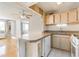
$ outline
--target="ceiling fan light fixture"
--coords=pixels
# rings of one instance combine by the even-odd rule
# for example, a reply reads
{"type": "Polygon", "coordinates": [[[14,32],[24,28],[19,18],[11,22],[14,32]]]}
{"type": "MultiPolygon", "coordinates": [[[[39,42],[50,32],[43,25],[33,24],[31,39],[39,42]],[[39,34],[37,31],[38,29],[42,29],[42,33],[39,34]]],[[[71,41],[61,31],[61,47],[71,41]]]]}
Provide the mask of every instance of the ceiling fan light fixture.
{"type": "Polygon", "coordinates": [[[26,17],[23,15],[20,16],[21,19],[25,19],[26,17]]]}

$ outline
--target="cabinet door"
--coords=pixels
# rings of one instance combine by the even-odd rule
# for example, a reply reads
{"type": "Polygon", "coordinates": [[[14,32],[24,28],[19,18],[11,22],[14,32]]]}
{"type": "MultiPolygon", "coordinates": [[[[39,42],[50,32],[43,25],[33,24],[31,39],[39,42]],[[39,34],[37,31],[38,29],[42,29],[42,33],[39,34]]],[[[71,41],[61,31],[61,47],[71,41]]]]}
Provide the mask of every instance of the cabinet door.
{"type": "Polygon", "coordinates": [[[67,43],[66,41],[68,40],[62,36],[61,39],[61,49],[66,49],[67,43]]]}
{"type": "MultiPolygon", "coordinates": [[[[25,55],[28,57],[41,57],[41,40],[40,40],[36,42],[28,42],[24,44],[26,44],[25,47],[25,53],[26,51],[25,55]]],[[[24,47],[21,47],[21,49],[24,49],[24,47]]],[[[24,50],[20,53],[21,54],[22,54],[24,50]]],[[[24,45],[23,44],[23,46],[24,46],[24,45]]],[[[24,57],[24,56],[23,55],[23,57],[24,57]]]]}
{"type": "Polygon", "coordinates": [[[51,49],[51,43],[50,39],[51,41],[50,36],[49,36],[45,38],[44,41],[44,56],[46,57],[51,49]]]}
{"type": "Polygon", "coordinates": [[[59,24],[60,22],[60,14],[54,14],[55,16],[55,24],[59,24]]]}
{"type": "Polygon", "coordinates": [[[61,22],[62,24],[66,24],[67,22],[67,12],[63,13],[61,13],[61,22]]]}
{"type": "Polygon", "coordinates": [[[54,48],[60,48],[60,37],[59,39],[58,35],[53,35],[53,40],[52,41],[53,43],[52,44],[54,48]]]}
{"type": "Polygon", "coordinates": [[[38,57],[41,57],[42,55],[41,43],[41,42],[40,40],[37,44],[38,50],[37,48],[38,52],[38,57]]]}
{"type": "Polygon", "coordinates": [[[65,38],[66,46],[65,44],[65,48],[68,52],[69,51],[71,50],[70,46],[71,48],[70,38],[66,39],[65,38]]]}
{"type": "Polygon", "coordinates": [[[70,51],[70,37],[69,36],[59,35],[53,35],[52,46],[55,48],[63,49],[69,51],[70,51]]]}
{"type": "MultiPolygon", "coordinates": [[[[19,42],[19,48],[18,46],[19,50],[19,56],[21,57],[25,57],[26,55],[26,49],[25,45],[26,47],[25,42],[26,44],[25,40],[18,39],[20,40],[18,40],[19,42]]],[[[28,54],[29,54],[29,53],[28,52],[28,54]]]]}
{"type": "Polygon", "coordinates": [[[69,13],[69,21],[68,19],[69,23],[73,23],[76,22],[76,9],[72,10],[70,10],[69,13]]]}
{"type": "Polygon", "coordinates": [[[77,18],[78,16],[77,20],[79,23],[79,8],[77,8],[77,18]]]}
{"type": "Polygon", "coordinates": [[[61,43],[60,46],[61,44],[61,49],[63,49],[67,51],[70,51],[70,40],[69,36],[61,36],[60,39],[61,43]]]}
{"type": "Polygon", "coordinates": [[[53,15],[47,15],[46,18],[46,24],[53,24],[53,15]]]}

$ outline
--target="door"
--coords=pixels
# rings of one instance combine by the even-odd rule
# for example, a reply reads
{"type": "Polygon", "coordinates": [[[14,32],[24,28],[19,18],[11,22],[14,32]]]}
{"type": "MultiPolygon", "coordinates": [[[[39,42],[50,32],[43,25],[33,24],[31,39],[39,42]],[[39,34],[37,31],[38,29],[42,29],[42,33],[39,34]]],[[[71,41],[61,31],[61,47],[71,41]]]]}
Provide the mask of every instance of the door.
{"type": "Polygon", "coordinates": [[[7,32],[8,34],[6,35],[14,39],[16,36],[16,21],[12,20],[8,20],[7,23],[7,32]]]}

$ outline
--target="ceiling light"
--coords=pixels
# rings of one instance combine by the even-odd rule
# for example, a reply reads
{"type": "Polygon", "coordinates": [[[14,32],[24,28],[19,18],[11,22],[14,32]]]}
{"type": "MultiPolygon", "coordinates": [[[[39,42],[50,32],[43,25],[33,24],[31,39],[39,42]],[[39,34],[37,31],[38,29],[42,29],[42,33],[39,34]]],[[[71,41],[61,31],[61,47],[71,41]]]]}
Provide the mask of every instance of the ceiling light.
{"type": "Polygon", "coordinates": [[[58,5],[62,4],[62,2],[57,2],[57,6],[58,5]]]}

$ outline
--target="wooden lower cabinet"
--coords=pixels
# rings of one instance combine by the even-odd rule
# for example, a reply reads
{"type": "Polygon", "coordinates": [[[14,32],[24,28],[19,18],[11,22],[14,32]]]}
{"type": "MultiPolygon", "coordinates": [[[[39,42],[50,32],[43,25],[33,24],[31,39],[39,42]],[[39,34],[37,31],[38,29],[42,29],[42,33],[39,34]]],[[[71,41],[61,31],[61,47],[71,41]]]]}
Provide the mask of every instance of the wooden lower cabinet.
{"type": "Polygon", "coordinates": [[[52,47],[55,48],[62,49],[63,50],[70,51],[70,45],[71,47],[70,40],[70,36],[64,35],[53,35],[52,43],[52,47]]]}
{"type": "Polygon", "coordinates": [[[57,38],[54,34],[52,42],[52,47],[56,48],[60,48],[60,40],[58,36],[57,38]]]}
{"type": "Polygon", "coordinates": [[[71,46],[70,42],[70,38],[68,37],[62,37],[60,41],[61,41],[61,49],[63,49],[69,51],[70,51],[70,44],[71,46]]]}

